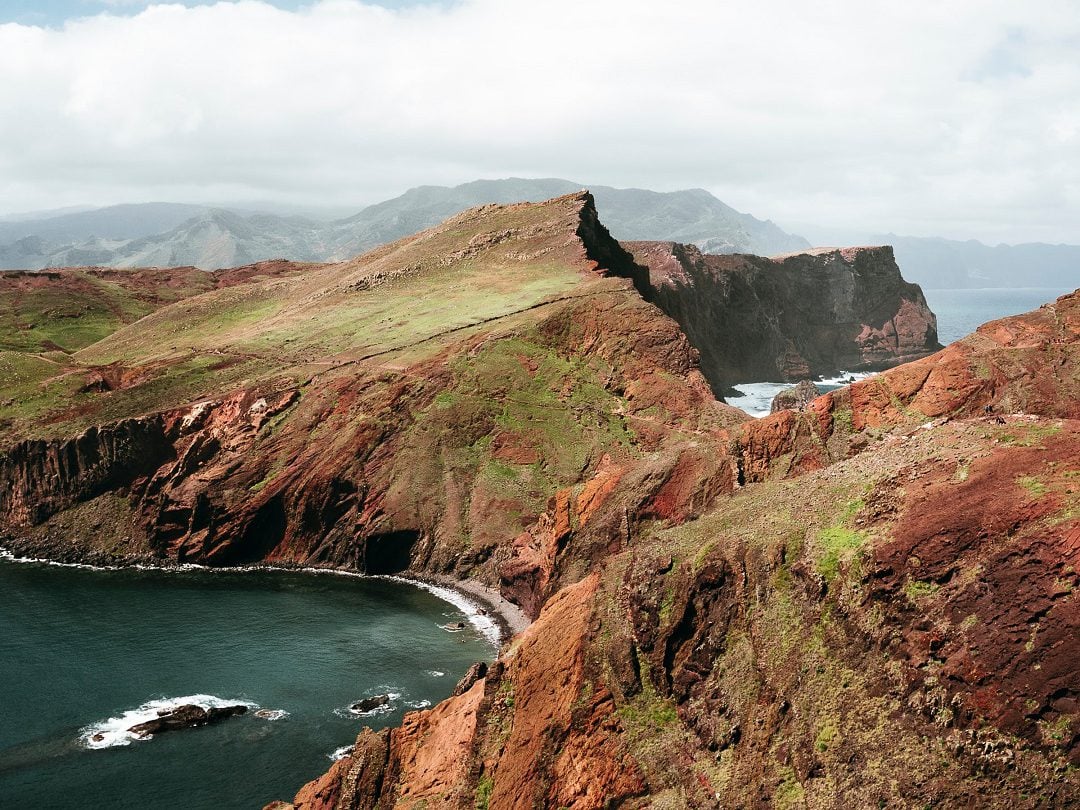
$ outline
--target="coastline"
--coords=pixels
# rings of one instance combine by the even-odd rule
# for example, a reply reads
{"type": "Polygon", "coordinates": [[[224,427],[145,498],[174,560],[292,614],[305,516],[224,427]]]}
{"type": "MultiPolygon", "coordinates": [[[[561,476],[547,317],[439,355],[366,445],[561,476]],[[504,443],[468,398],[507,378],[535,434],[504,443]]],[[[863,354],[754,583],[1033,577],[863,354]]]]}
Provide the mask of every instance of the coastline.
{"type": "Polygon", "coordinates": [[[491,642],[497,655],[502,646],[532,623],[521,609],[504,599],[498,591],[476,580],[466,579],[460,580],[447,576],[407,570],[395,575],[370,575],[350,569],[289,564],[262,563],[242,566],[217,567],[188,563],[179,563],[150,558],[135,558],[100,560],[92,554],[77,560],[71,559],[59,560],[35,556],[22,556],[8,545],[0,544],[0,561],[25,564],[36,564],[101,571],[148,570],[168,572],[243,573],[264,571],[318,574],[393,581],[419,588],[458,608],[478,632],[491,642]]]}
{"type": "Polygon", "coordinates": [[[460,593],[468,600],[480,602],[500,626],[502,633],[501,643],[507,642],[514,636],[524,631],[532,622],[521,608],[505,599],[498,590],[475,579],[458,579],[445,575],[428,574],[421,572],[407,571],[399,578],[414,582],[425,582],[460,593]]]}

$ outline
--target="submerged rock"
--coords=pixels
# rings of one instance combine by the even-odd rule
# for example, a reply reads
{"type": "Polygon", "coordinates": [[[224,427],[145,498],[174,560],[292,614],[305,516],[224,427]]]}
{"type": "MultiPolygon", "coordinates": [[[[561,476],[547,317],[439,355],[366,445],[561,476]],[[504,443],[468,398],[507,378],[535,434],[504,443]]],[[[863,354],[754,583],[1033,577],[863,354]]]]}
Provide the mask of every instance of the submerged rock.
{"type": "Polygon", "coordinates": [[[204,708],[194,704],[186,704],[171,710],[160,710],[157,718],[130,727],[127,731],[140,737],[146,737],[161,732],[201,726],[232,716],[247,713],[248,706],[241,704],[228,706],[204,708]]]}

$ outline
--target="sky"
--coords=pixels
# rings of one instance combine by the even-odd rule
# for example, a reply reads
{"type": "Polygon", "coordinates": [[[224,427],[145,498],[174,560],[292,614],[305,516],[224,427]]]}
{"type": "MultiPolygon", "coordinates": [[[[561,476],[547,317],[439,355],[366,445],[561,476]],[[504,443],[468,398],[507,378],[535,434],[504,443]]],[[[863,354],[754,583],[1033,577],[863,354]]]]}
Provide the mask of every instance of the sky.
{"type": "Polygon", "coordinates": [[[448,0],[436,2],[334,0],[153,3],[142,0],[0,0],[0,213],[157,200],[215,203],[255,200],[295,205],[360,207],[422,184],[457,184],[482,177],[561,177],[588,183],[667,190],[703,187],[734,207],[782,223],[808,223],[855,231],[979,239],[989,243],[1035,241],[1080,243],[1080,19],[1074,0],[949,0],[850,0],[726,2],[702,0],[448,0]]]}

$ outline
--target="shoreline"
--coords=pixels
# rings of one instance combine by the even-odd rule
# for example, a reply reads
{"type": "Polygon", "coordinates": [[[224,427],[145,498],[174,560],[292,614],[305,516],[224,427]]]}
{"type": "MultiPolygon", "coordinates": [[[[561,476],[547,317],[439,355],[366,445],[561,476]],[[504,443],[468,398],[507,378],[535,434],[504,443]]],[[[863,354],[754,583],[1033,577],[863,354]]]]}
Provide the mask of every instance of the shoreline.
{"type": "Polygon", "coordinates": [[[407,581],[426,583],[458,592],[468,600],[481,602],[500,626],[502,639],[500,643],[505,643],[529,627],[532,622],[521,608],[505,599],[498,590],[475,579],[456,579],[447,575],[427,574],[422,572],[406,571],[399,577],[407,581]]]}
{"type": "Polygon", "coordinates": [[[474,628],[494,646],[496,657],[504,644],[527,627],[531,622],[521,609],[504,599],[498,591],[476,580],[454,578],[447,576],[407,570],[391,575],[371,575],[349,569],[291,564],[258,563],[249,565],[221,567],[138,558],[109,562],[83,562],[24,556],[5,545],[0,545],[0,560],[20,564],[35,564],[100,571],[141,570],[146,571],[220,573],[280,572],[330,575],[397,582],[424,590],[459,609],[474,628]]]}

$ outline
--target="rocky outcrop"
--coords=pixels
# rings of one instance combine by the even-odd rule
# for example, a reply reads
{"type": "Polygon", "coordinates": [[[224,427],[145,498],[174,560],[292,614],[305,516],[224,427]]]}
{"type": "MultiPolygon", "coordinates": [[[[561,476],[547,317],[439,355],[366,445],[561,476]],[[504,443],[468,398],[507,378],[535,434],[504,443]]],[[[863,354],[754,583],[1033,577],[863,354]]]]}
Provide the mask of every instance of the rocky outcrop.
{"type": "Polygon", "coordinates": [[[770,412],[775,413],[781,410],[804,410],[808,404],[820,394],[816,385],[811,380],[801,380],[794,388],[782,390],[775,395],[770,406],[770,412]]]}
{"type": "Polygon", "coordinates": [[[701,368],[715,391],[721,394],[734,383],[771,380],[797,380],[843,370],[878,369],[920,357],[938,349],[936,320],[918,286],[904,281],[889,247],[821,249],[771,258],[743,255],[720,256],[703,254],[696,247],[668,242],[628,242],[623,244],[649,272],[647,296],[678,322],[701,355],[701,368]]]}
{"type": "MultiPolygon", "coordinates": [[[[625,806],[724,807],[935,805],[1002,808],[1071,805],[1080,795],[1075,769],[1080,712],[1074,668],[1080,619],[1074,599],[1078,528],[1076,473],[1080,420],[1073,415],[1079,294],[1040,311],[990,326],[968,339],[966,373],[956,365],[955,347],[923,362],[931,371],[903,366],[884,375],[921,386],[938,373],[958,384],[943,420],[914,409],[940,407],[939,394],[849,416],[824,440],[817,419],[836,398],[850,406],[851,391],[820,396],[805,415],[788,410],[746,425],[734,435],[743,475],[758,481],[698,520],[654,534],[636,533],[576,584],[563,587],[545,601],[537,619],[468,690],[393,732],[381,753],[303,789],[351,791],[335,808],[412,806],[412,798],[447,807],[625,806]],[[447,779],[432,780],[430,768],[382,766],[410,753],[412,736],[437,733],[466,766],[434,765],[447,779]],[[1027,369],[988,400],[989,389],[962,384],[967,377],[996,379],[999,367],[1027,369]],[[1012,414],[1003,406],[1030,387],[1023,402],[1035,413],[1012,414]],[[805,456],[792,435],[819,449],[805,456]]],[[[550,509],[549,540],[584,517],[590,497],[557,499],[550,509]]],[[[619,490],[619,470],[601,468],[590,491],[619,490]]]]}
{"type": "Polygon", "coordinates": [[[172,456],[173,448],[167,438],[164,420],[157,416],[144,419],[128,420],[89,429],[77,437],[66,440],[34,440],[18,443],[0,455],[0,512],[8,525],[29,526],[38,524],[57,512],[107,491],[129,486],[151,473],[172,456]]]}
{"type": "Polygon", "coordinates": [[[432,709],[408,714],[402,725],[378,742],[370,731],[362,731],[352,754],[337,764],[331,774],[304,787],[294,801],[296,808],[320,807],[353,810],[363,808],[416,806],[511,808],[552,807],[598,807],[625,802],[645,791],[645,777],[618,736],[622,729],[611,694],[599,684],[597,666],[586,657],[594,630],[593,613],[599,582],[594,575],[564,589],[548,603],[538,620],[519,637],[514,654],[501,659],[469,688],[432,709]],[[334,800],[315,804],[308,797],[322,794],[334,800]]]}
{"type": "Polygon", "coordinates": [[[139,737],[146,737],[163,732],[204,726],[226,718],[246,713],[249,706],[242,704],[227,706],[202,707],[194,704],[187,704],[161,713],[154,719],[133,726],[127,731],[139,737]]]}
{"type": "MultiPolygon", "coordinates": [[[[462,214],[447,226],[327,274],[319,305],[338,295],[351,307],[356,296],[393,296],[395,286],[427,273],[493,259],[519,268],[556,260],[567,266],[567,292],[484,324],[442,334],[399,362],[336,356],[301,367],[318,369],[307,380],[271,375],[208,397],[88,431],[77,440],[45,439],[16,443],[0,460],[0,478],[10,482],[1,501],[4,542],[25,554],[64,558],[93,552],[101,563],[146,558],[229,566],[263,561],[342,567],[373,573],[416,571],[475,577],[498,588],[535,618],[546,598],[627,540],[638,520],[682,520],[699,513],[735,486],[735,469],[727,455],[707,451],[701,444],[725,446],[729,429],[747,417],[715,401],[696,366],[696,353],[674,322],[642,299],[624,276],[634,268],[632,260],[599,222],[587,192],[543,205],[485,209],[462,214]],[[104,496],[126,536],[90,547],[100,535],[80,507],[104,496]]],[[[217,302],[299,284],[298,307],[313,301],[310,282],[287,263],[266,263],[218,274],[217,302]]],[[[88,410],[141,394],[158,380],[126,360],[128,370],[111,385],[86,392],[88,410]]],[[[175,341],[169,317],[140,321],[137,333],[160,328],[175,341]]],[[[174,319],[213,308],[198,299],[181,303],[174,319]]],[[[226,357],[219,373],[228,375],[238,360],[226,357]]],[[[121,346],[137,346],[136,333],[127,331],[121,346]]]]}
{"type": "Polygon", "coordinates": [[[741,480],[754,483],[775,475],[791,475],[819,468],[870,446],[875,437],[897,425],[917,426],[931,422],[983,415],[1033,414],[1046,417],[1080,418],[1080,379],[1069,371],[1077,362],[1077,336],[1080,332],[1080,292],[1073,292],[1031,313],[984,324],[974,333],[930,357],[901,366],[817,398],[801,413],[782,411],[742,427],[737,438],[741,480]]]}
{"type": "Polygon", "coordinates": [[[353,712],[362,713],[368,713],[375,709],[388,705],[391,699],[387,694],[379,695],[362,699],[352,704],[350,708],[353,712]]]}

